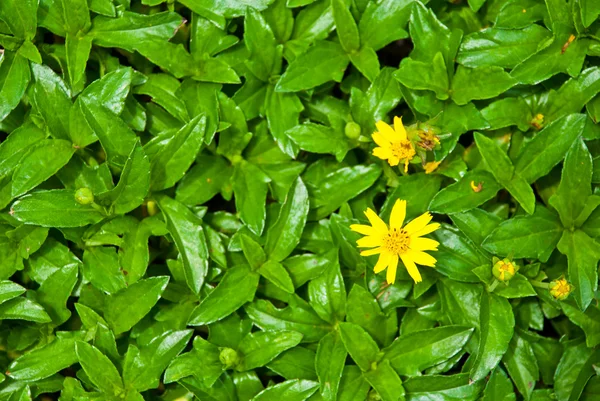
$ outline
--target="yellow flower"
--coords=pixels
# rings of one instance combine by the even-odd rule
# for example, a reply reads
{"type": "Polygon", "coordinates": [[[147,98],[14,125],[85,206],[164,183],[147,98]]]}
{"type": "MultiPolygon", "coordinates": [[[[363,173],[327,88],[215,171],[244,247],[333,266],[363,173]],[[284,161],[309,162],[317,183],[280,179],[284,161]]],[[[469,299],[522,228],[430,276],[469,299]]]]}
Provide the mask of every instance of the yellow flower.
{"type": "Polygon", "coordinates": [[[413,144],[408,139],[406,131],[400,117],[394,117],[394,128],[382,121],[375,123],[378,131],[372,134],[372,138],[379,147],[373,148],[373,155],[383,160],[387,160],[390,166],[397,166],[400,162],[404,162],[404,171],[407,172],[409,163],[416,154],[413,144]]]}
{"type": "Polygon", "coordinates": [[[575,288],[570,284],[567,281],[564,277],[558,279],[551,282],[549,287],[551,295],[558,300],[565,300],[573,290],[575,288]]]}
{"type": "Polygon", "coordinates": [[[361,256],[380,255],[374,269],[375,274],[387,269],[386,279],[389,284],[394,284],[399,260],[400,258],[411,276],[416,283],[423,281],[416,264],[435,267],[436,259],[423,251],[436,251],[439,243],[431,239],[421,237],[434,231],[441,226],[437,223],[429,224],[433,216],[427,212],[416,218],[403,227],[406,211],[406,200],[396,200],[390,216],[390,228],[373,210],[369,208],[364,212],[372,226],[358,224],[349,226],[352,230],[366,236],[357,241],[358,247],[373,248],[361,252],[361,256]]]}
{"type": "Polygon", "coordinates": [[[430,174],[436,170],[439,166],[442,163],[440,162],[433,161],[431,162],[426,163],[424,167],[425,171],[426,174],[430,174]]]}

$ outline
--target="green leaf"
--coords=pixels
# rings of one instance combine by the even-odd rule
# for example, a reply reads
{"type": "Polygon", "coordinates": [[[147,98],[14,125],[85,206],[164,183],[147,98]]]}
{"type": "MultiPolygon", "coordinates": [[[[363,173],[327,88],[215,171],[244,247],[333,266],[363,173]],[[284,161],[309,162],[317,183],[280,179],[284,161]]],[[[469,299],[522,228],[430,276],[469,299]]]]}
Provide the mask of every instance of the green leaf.
{"type": "Polygon", "coordinates": [[[163,276],[158,276],[141,280],[126,288],[108,297],[106,303],[104,316],[116,335],[128,331],[146,315],[147,315],[160,298],[169,281],[169,277],[163,276]]]}
{"type": "Polygon", "coordinates": [[[301,149],[309,152],[321,154],[331,154],[335,156],[338,161],[342,161],[350,149],[350,146],[347,139],[342,132],[333,128],[318,124],[310,123],[306,123],[295,126],[284,133],[301,149]]]}
{"type": "Polygon", "coordinates": [[[228,183],[232,173],[232,169],[224,158],[215,156],[200,154],[196,159],[196,163],[184,176],[178,184],[175,199],[187,205],[201,205],[208,201],[215,195],[228,183]]]}
{"type": "Polygon", "coordinates": [[[251,401],[276,401],[278,400],[301,401],[305,400],[318,390],[318,383],[310,380],[289,380],[291,381],[286,381],[267,388],[255,396],[251,401]]]}
{"type": "Polygon", "coordinates": [[[320,387],[320,393],[324,400],[329,401],[336,401],[347,353],[345,347],[338,332],[335,331],[328,334],[322,338],[318,345],[315,362],[316,372],[319,379],[320,387]]]}
{"type": "Polygon", "coordinates": [[[81,87],[83,87],[85,79],[85,72],[92,46],[92,39],[87,36],[80,36],[69,34],[67,34],[65,45],[66,55],[67,71],[70,87],[73,92],[75,92],[81,87]]]}
{"type": "Polygon", "coordinates": [[[302,338],[300,333],[289,331],[260,331],[262,332],[252,333],[243,338],[239,345],[239,350],[243,355],[242,362],[236,366],[236,370],[241,371],[249,370],[264,366],[275,358],[281,353],[299,344],[302,338]]]}
{"type": "Polygon", "coordinates": [[[18,284],[8,280],[4,280],[0,282],[0,303],[3,303],[20,295],[27,290],[18,284]]]}
{"type": "Polygon", "coordinates": [[[475,400],[479,399],[484,383],[480,381],[472,383],[469,379],[468,374],[462,373],[445,376],[439,375],[427,375],[410,378],[403,383],[407,393],[407,399],[414,400],[425,400],[429,397],[435,397],[442,400],[451,399],[457,397],[463,400],[475,400]]]}
{"type": "Polygon", "coordinates": [[[405,391],[400,378],[391,366],[389,360],[384,360],[380,363],[375,368],[363,374],[365,378],[377,392],[380,398],[385,401],[395,401],[400,399],[404,399],[404,395],[405,391]]]}
{"type": "Polygon", "coordinates": [[[172,237],[181,256],[186,281],[188,286],[195,294],[199,294],[208,271],[208,251],[205,236],[199,220],[194,213],[184,205],[169,197],[162,195],[157,198],[159,206],[163,213],[167,224],[167,228],[172,237]]]}
{"type": "Polygon", "coordinates": [[[69,265],[57,271],[51,275],[45,280],[37,291],[36,297],[38,302],[42,305],[52,319],[53,323],[58,326],[67,321],[71,315],[71,311],[67,307],[67,303],[77,282],[78,276],[78,265],[69,265]]]}
{"type": "Polygon", "coordinates": [[[296,331],[303,334],[303,342],[317,342],[331,330],[330,326],[324,321],[320,319],[310,306],[300,299],[294,297],[289,300],[289,304],[286,308],[282,309],[275,308],[269,301],[259,299],[245,306],[245,311],[255,324],[257,326],[264,330],[287,330],[296,331]]]}
{"type": "Polygon", "coordinates": [[[126,288],[127,284],[121,268],[119,262],[116,250],[110,247],[92,247],[85,250],[83,256],[83,273],[86,279],[94,285],[98,289],[107,293],[112,294],[126,288]]]}
{"type": "Polygon", "coordinates": [[[123,214],[128,213],[142,204],[149,190],[150,176],[150,164],[147,157],[139,143],[133,149],[126,162],[120,177],[119,182],[115,188],[98,195],[99,200],[106,202],[110,202],[110,209],[116,214],[123,214]]]}
{"type": "Polygon", "coordinates": [[[217,287],[194,309],[189,319],[188,325],[197,326],[212,323],[223,319],[248,302],[252,301],[258,285],[259,275],[251,271],[247,266],[241,265],[232,268],[227,271],[217,287]]]}
{"type": "Polygon", "coordinates": [[[501,368],[497,367],[492,372],[485,388],[483,401],[516,401],[516,396],[513,390],[513,386],[510,380],[501,368]]]}
{"type": "Polygon", "coordinates": [[[514,169],[511,161],[507,154],[502,150],[494,140],[487,137],[480,133],[475,133],[474,138],[478,149],[488,169],[499,183],[505,186],[513,177],[514,173],[514,169]]]}
{"type": "Polygon", "coordinates": [[[581,311],[567,302],[562,302],[560,305],[563,311],[570,321],[577,325],[585,332],[586,338],[586,343],[589,348],[593,348],[600,343],[600,309],[597,307],[592,305],[584,312],[581,311]]]}
{"type": "Polygon", "coordinates": [[[103,47],[118,47],[131,52],[135,51],[138,45],[145,42],[154,41],[160,42],[169,40],[174,34],[182,21],[182,17],[175,13],[169,12],[158,13],[151,15],[147,15],[125,11],[116,18],[98,16],[94,18],[92,29],[87,33],[93,38],[94,44],[103,47]]]}
{"type": "Polygon", "coordinates": [[[509,97],[495,101],[485,108],[481,110],[482,116],[489,122],[491,130],[516,125],[520,131],[527,131],[530,127],[531,122],[533,119],[533,115],[531,110],[524,99],[520,97],[509,97]]]}
{"type": "Polygon", "coordinates": [[[70,139],[69,124],[67,111],[71,109],[72,104],[70,98],[70,93],[62,79],[48,67],[32,63],[31,68],[35,82],[33,86],[33,102],[46,126],[46,128],[53,137],[57,139],[70,139]]]}
{"type": "Polygon", "coordinates": [[[39,191],[22,197],[15,202],[11,208],[14,217],[23,223],[39,225],[45,227],[81,227],[99,222],[104,218],[104,214],[94,208],[90,205],[82,205],[75,200],[75,191],[63,189],[59,190],[39,191]]]}
{"type": "Polygon", "coordinates": [[[593,368],[594,364],[600,360],[600,356],[597,350],[595,351],[586,348],[584,343],[573,344],[565,349],[556,371],[555,392],[557,399],[564,400],[579,399],[589,378],[594,376],[595,372],[593,368]]]}
{"type": "Polygon", "coordinates": [[[488,28],[478,32],[471,33],[464,38],[459,49],[457,56],[457,62],[467,67],[474,67],[495,66],[505,68],[513,68],[536,52],[540,44],[551,37],[551,32],[535,23],[522,29],[510,29],[488,28]]]}
{"type": "Polygon", "coordinates": [[[264,82],[268,82],[270,77],[274,74],[280,73],[276,69],[278,68],[280,53],[278,55],[277,44],[273,32],[262,15],[252,8],[248,8],[244,20],[244,42],[250,54],[249,60],[245,63],[252,74],[264,82]]]}
{"type": "Polygon", "coordinates": [[[429,205],[429,210],[434,213],[447,214],[458,213],[471,210],[493,198],[501,188],[500,186],[491,174],[485,171],[480,170],[476,170],[467,173],[457,182],[443,189],[434,196],[429,205]],[[476,193],[472,186],[478,187],[481,183],[481,190],[476,193]]]}
{"type": "Polygon", "coordinates": [[[478,352],[470,371],[470,379],[474,381],[480,380],[488,375],[488,373],[496,367],[506,352],[513,334],[515,324],[515,320],[510,303],[506,299],[484,291],[482,294],[480,314],[480,336],[478,352]]]}
{"type": "Polygon", "coordinates": [[[180,82],[172,76],[165,74],[151,74],[143,84],[134,88],[134,93],[147,95],[151,97],[153,101],[161,106],[173,116],[182,122],[186,122],[190,120],[185,102],[176,95],[181,86],[180,82]]]}
{"type": "Polygon", "coordinates": [[[167,332],[160,336],[155,338],[148,344],[139,350],[132,359],[128,359],[131,349],[130,347],[125,358],[123,370],[123,381],[126,387],[132,387],[138,391],[143,391],[157,387],[159,383],[159,379],[165,369],[169,364],[186,346],[193,334],[192,330],[178,330],[180,331],[167,332]]]}
{"type": "Polygon", "coordinates": [[[345,365],[340,384],[340,388],[338,394],[338,399],[341,401],[357,401],[366,399],[371,386],[365,379],[362,373],[358,367],[354,365],[345,365]]]}
{"type": "Polygon", "coordinates": [[[235,166],[233,177],[233,190],[235,194],[235,199],[236,207],[240,214],[241,219],[253,233],[260,235],[264,229],[266,216],[266,197],[268,188],[267,184],[271,180],[260,169],[253,164],[244,161],[235,166]]]}
{"type": "Polygon", "coordinates": [[[90,380],[97,388],[113,397],[121,395],[124,391],[123,383],[119,374],[113,363],[97,348],[81,341],[77,341],[75,344],[76,353],[80,364],[90,380]]]}
{"type": "Polygon", "coordinates": [[[452,98],[458,105],[463,105],[474,99],[487,99],[495,97],[503,93],[512,87],[517,83],[513,78],[500,67],[489,66],[476,68],[458,66],[456,73],[452,82],[451,93],[452,98]]]}
{"type": "Polygon", "coordinates": [[[404,0],[400,1],[394,0],[385,0],[378,2],[369,2],[360,19],[359,28],[361,43],[374,49],[379,50],[385,46],[397,40],[409,37],[406,28],[411,12],[413,0],[404,0]]]}
{"type": "Polygon", "coordinates": [[[587,308],[594,298],[594,294],[598,287],[598,271],[597,267],[600,256],[600,245],[581,230],[569,231],[565,229],[557,246],[560,252],[568,256],[568,266],[569,280],[574,286],[574,296],[578,306],[583,310],[587,308]]]}
{"type": "Polygon", "coordinates": [[[294,294],[294,285],[290,276],[285,267],[278,262],[272,260],[268,260],[267,262],[262,265],[258,271],[265,278],[278,287],[282,290],[290,294],[294,294]]]}
{"type": "Polygon", "coordinates": [[[588,197],[592,194],[591,186],[592,172],[592,157],[582,139],[577,139],[573,144],[567,153],[563,166],[560,184],[554,195],[549,199],[549,203],[554,207],[559,214],[563,225],[567,228],[574,228],[576,220],[583,210],[588,197]]]}
{"type": "Polygon", "coordinates": [[[369,333],[378,344],[389,345],[397,333],[398,325],[396,316],[386,316],[382,311],[375,297],[366,289],[359,285],[354,285],[349,293],[347,303],[346,310],[349,322],[358,324],[369,333]]]}
{"type": "Polygon", "coordinates": [[[371,370],[372,366],[380,360],[379,348],[375,342],[363,328],[355,324],[346,322],[339,324],[339,334],[346,349],[356,364],[365,372],[371,370]]]}
{"type": "Polygon", "coordinates": [[[172,187],[182,178],[193,162],[204,141],[206,125],[206,118],[202,116],[197,116],[184,126],[167,141],[166,144],[159,144],[160,148],[156,150],[158,154],[155,154],[151,161],[151,174],[150,185],[152,190],[160,190],[172,187]]]}
{"type": "Polygon", "coordinates": [[[314,190],[310,190],[310,182],[305,178],[311,199],[311,209],[317,209],[310,212],[309,218],[319,219],[327,216],[338,208],[344,203],[354,198],[372,186],[379,177],[381,173],[380,167],[376,164],[372,164],[367,166],[359,165],[341,168],[328,174],[315,186],[314,190]]]}
{"type": "Polygon", "coordinates": [[[437,260],[436,269],[442,274],[454,280],[468,282],[479,282],[472,270],[477,267],[489,263],[489,256],[469,240],[462,235],[455,227],[443,224],[440,229],[436,230],[433,234],[434,238],[440,243],[438,250],[434,255],[437,260]]]}
{"type": "Polygon", "coordinates": [[[12,362],[8,368],[10,377],[22,381],[38,381],[47,378],[77,362],[78,358],[75,352],[75,340],[68,338],[57,338],[49,344],[31,351],[21,356],[12,362]]]}
{"type": "Polygon", "coordinates": [[[267,260],[266,254],[259,243],[255,241],[248,235],[241,234],[241,247],[245,257],[248,262],[250,266],[253,270],[259,269],[267,260]]]}
{"type": "Polygon", "coordinates": [[[503,222],[483,241],[482,246],[488,251],[493,254],[504,257],[509,256],[516,258],[532,258],[539,259],[543,262],[547,261],[561,237],[563,231],[563,227],[556,214],[543,207],[538,205],[534,214],[529,216],[518,216],[503,222]]]}
{"type": "Polygon", "coordinates": [[[297,178],[292,185],[284,202],[279,212],[276,222],[267,231],[267,237],[265,245],[265,250],[270,260],[281,261],[289,256],[300,240],[300,237],[305,226],[309,210],[309,200],[307,190],[301,178],[297,178]]]}
{"type": "Polygon", "coordinates": [[[287,131],[297,126],[300,113],[304,108],[299,98],[295,94],[289,93],[282,93],[275,91],[274,87],[271,85],[267,87],[264,106],[267,120],[270,132],[281,150],[291,157],[295,157],[298,151],[297,147],[293,141],[286,135],[287,131]]]}
{"type": "Polygon", "coordinates": [[[83,101],[80,104],[85,120],[94,133],[99,139],[107,155],[108,163],[119,168],[123,168],[128,159],[130,154],[138,139],[133,132],[122,119],[116,116],[112,111],[100,104],[89,101],[83,101]]]}
{"type": "Polygon", "coordinates": [[[52,176],[61,168],[68,163],[75,151],[71,143],[68,141],[56,139],[46,139],[35,143],[25,155],[21,159],[13,174],[12,181],[12,196],[17,197],[28,192],[52,176]]]}
{"type": "Polygon", "coordinates": [[[431,62],[424,62],[415,60],[411,58],[406,58],[401,62],[400,67],[393,75],[405,86],[411,89],[420,90],[430,90],[435,92],[437,98],[441,100],[448,99],[450,86],[449,87],[448,75],[444,58],[442,52],[436,53],[431,62]]]}
{"type": "Polygon", "coordinates": [[[23,297],[18,297],[1,304],[0,307],[0,320],[23,320],[38,323],[50,323],[52,320],[42,306],[35,302],[23,297]]]}
{"type": "Polygon", "coordinates": [[[585,38],[577,39],[567,45],[572,31],[562,25],[555,34],[551,43],[544,42],[537,52],[519,64],[511,71],[511,75],[518,83],[532,85],[537,84],[559,73],[565,73],[571,76],[576,76],[580,73],[589,43],[585,38]]]}
{"type": "Polygon", "coordinates": [[[535,385],[539,378],[539,372],[536,359],[530,344],[524,338],[517,334],[515,334],[512,339],[506,352],[502,360],[511,378],[519,391],[524,396],[525,400],[529,400],[535,387],[535,385]]]}
{"type": "Polygon", "coordinates": [[[541,131],[529,142],[523,146],[515,163],[515,172],[525,179],[527,182],[531,183],[543,176],[548,174],[552,168],[562,160],[571,146],[582,133],[585,123],[585,116],[580,114],[571,114],[555,121],[546,127],[541,131]]]}
{"type": "Polygon", "coordinates": [[[308,292],[310,302],[318,315],[322,319],[331,323],[342,321],[345,315],[346,301],[346,294],[344,282],[341,274],[339,262],[337,256],[337,252],[328,252],[327,257],[331,262],[325,269],[322,274],[314,279],[309,283],[308,292]]]}
{"type": "Polygon", "coordinates": [[[344,72],[349,62],[348,56],[340,45],[329,41],[318,41],[305,53],[296,58],[289,66],[279,80],[275,89],[279,92],[296,92],[313,88],[332,80],[337,82],[341,81],[344,72]]]}
{"type": "Polygon", "coordinates": [[[38,2],[34,0],[26,0],[22,1],[12,0],[8,0],[0,4],[0,18],[7,26],[12,34],[19,38],[31,40],[36,35],[37,19],[37,14],[38,2]]]}
{"type": "Polygon", "coordinates": [[[388,347],[383,350],[384,354],[384,358],[389,360],[392,366],[399,374],[409,376],[418,376],[421,371],[445,361],[452,357],[461,351],[470,338],[473,332],[472,328],[461,326],[445,326],[437,328],[415,332],[403,335],[399,337],[388,347]]]}
{"type": "Polygon", "coordinates": [[[354,19],[344,0],[332,0],[332,6],[333,16],[336,27],[336,31],[341,44],[344,50],[348,53],[355,51],[360,47],[360,40],[358,28],[354,19]]]}
{"type": "Polygon", "coordinates": [[[26,90],[31,78],[30,68],[27,59],[16,53],[5,49],[0,66],[0,121],[4,120],[10,113],[14,109],[17,107],[26,90]]]}

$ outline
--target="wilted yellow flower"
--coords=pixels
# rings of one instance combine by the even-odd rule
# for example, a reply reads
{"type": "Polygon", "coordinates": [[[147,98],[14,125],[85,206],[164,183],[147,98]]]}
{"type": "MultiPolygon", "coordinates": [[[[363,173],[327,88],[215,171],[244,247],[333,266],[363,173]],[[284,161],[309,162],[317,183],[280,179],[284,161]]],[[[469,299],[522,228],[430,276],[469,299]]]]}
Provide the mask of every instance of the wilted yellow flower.
{"type": "Polygon", "coordinates": [[[492,271],[493,275],[499,280],[505,282],[503,281],[508,281],[513,278],[516,273],[519,269],[512,261],[507,258],[496,261],[493,266],[492,271]]]}
{"type": "Polygon", "coordinates": [[[433,150],[436,146],[440,144],[439,138],[429,130],[423,130],[419,131],[418,135],[421,140],[416,144],[420,147],[424,149],[429,151],[433,150]]]}
{"type": "Polygon", "coordinates": [[[551,295],[558,300],[565,300],[573,290],[575,288],[570,284],[567,281],[564,277],[558,279],[551,282],[549,287],[551,295]]]}
{"type": "Polygon", "coordinates": [[[403,262],[410,275],[416,283],[421,282],[422,278],[416,264],[435,267],[436,259],[423,251],[436,251],[439,244],[436,240],[421,237],[434,231],[441,226],[437,223],[429,224],[432,218],[431,214],[427,212],[416,218],[402,228],[406,214],[406,200],[396,200],[390,216],[390,224],[389,229],[386,224],[374,211],[369,208],[364,212],[372,226],[358,224],[349,226],[352,230],[366,236],[357,241],[358,247],[373,248],[361,252],[361,256],[380,255],[374,269],[375,273],[379,273],[387,268],[386,279],[389,284],[394,284],[399,258],[403,262]]]}
{"type": "Polygon", "coordinates": [[[404,163],[404,171],[407,172],[409,163],[416,154],[413,144],[408,139],[407,134],[400,117],[394,117],[394,128],[382,121],[375,123],[378,131],[372,134],[372,138],[379,147],[373,148],[373,155],[383,160],[387,160],[390,166],[397,166],[400,162],[404,163]]]}
{"type": "Polygon", "coordinates": [[[424,168],[426,174],[430,174],[436,170],[439,166],[441,164],[441,160],[440,162],[433,161],[425,164],[424,168]]]}

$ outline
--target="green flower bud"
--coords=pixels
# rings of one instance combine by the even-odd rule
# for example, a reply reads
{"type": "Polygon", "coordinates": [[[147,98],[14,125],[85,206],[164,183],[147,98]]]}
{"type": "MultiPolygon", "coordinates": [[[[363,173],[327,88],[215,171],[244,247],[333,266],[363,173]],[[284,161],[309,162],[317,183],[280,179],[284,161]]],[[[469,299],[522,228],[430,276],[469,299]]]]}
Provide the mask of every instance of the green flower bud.
{"type": "Polygon", "coordinates": [[[358,139],[361,133],[361,129],[359,125],[357,123],[353,122],[348,122],[345,126],[345,135],[350,139],[358,139]]]}
{"type": "Polygon", "coordinates": [[[236,350],[226,347],[220,349],[219,359],[226,369],[234,368],[240,361],[239,355],[236,350]]]}
{"type": "Polygon", "coordinates": [[[516,273],[519,269],[518,266],[511,261],[507,258],[496,261],[492,268],[492,272],[494,276],[499,280],[504,282],[508,281],[513,278],[516,273]]]}
{"type": "Polygon", "coordinates": [[[78,189],[75,193],[75,199],[78,203],[82,205],[86,205],[90,204],[94,202],[94,197],[93,192],[88,188],[86,187],[78,189]]]}
{"type": "Polygon", "coordinates": [[[368,395],[367,400],[368,401],[381,401],[382,399],[381,397],[375,389],[371,389],[371,390],[368,395]]]}

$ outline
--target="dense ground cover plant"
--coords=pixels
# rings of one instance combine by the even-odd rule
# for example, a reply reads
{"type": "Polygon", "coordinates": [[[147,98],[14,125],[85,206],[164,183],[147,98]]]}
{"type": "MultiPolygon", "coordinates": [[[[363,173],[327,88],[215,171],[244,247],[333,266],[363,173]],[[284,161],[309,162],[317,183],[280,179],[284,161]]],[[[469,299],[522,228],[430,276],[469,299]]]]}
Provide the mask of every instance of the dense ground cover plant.
{"type": "Polygon", "coordinates": [[[600,134],[599,2],[592,0],[501,0],[437,1],[387,0],[0,0],[0,138],[0,367],[0,400],[216,400],[220,401],[383,400],[600,400],[600,309],[598,305],[600,134]]]}

